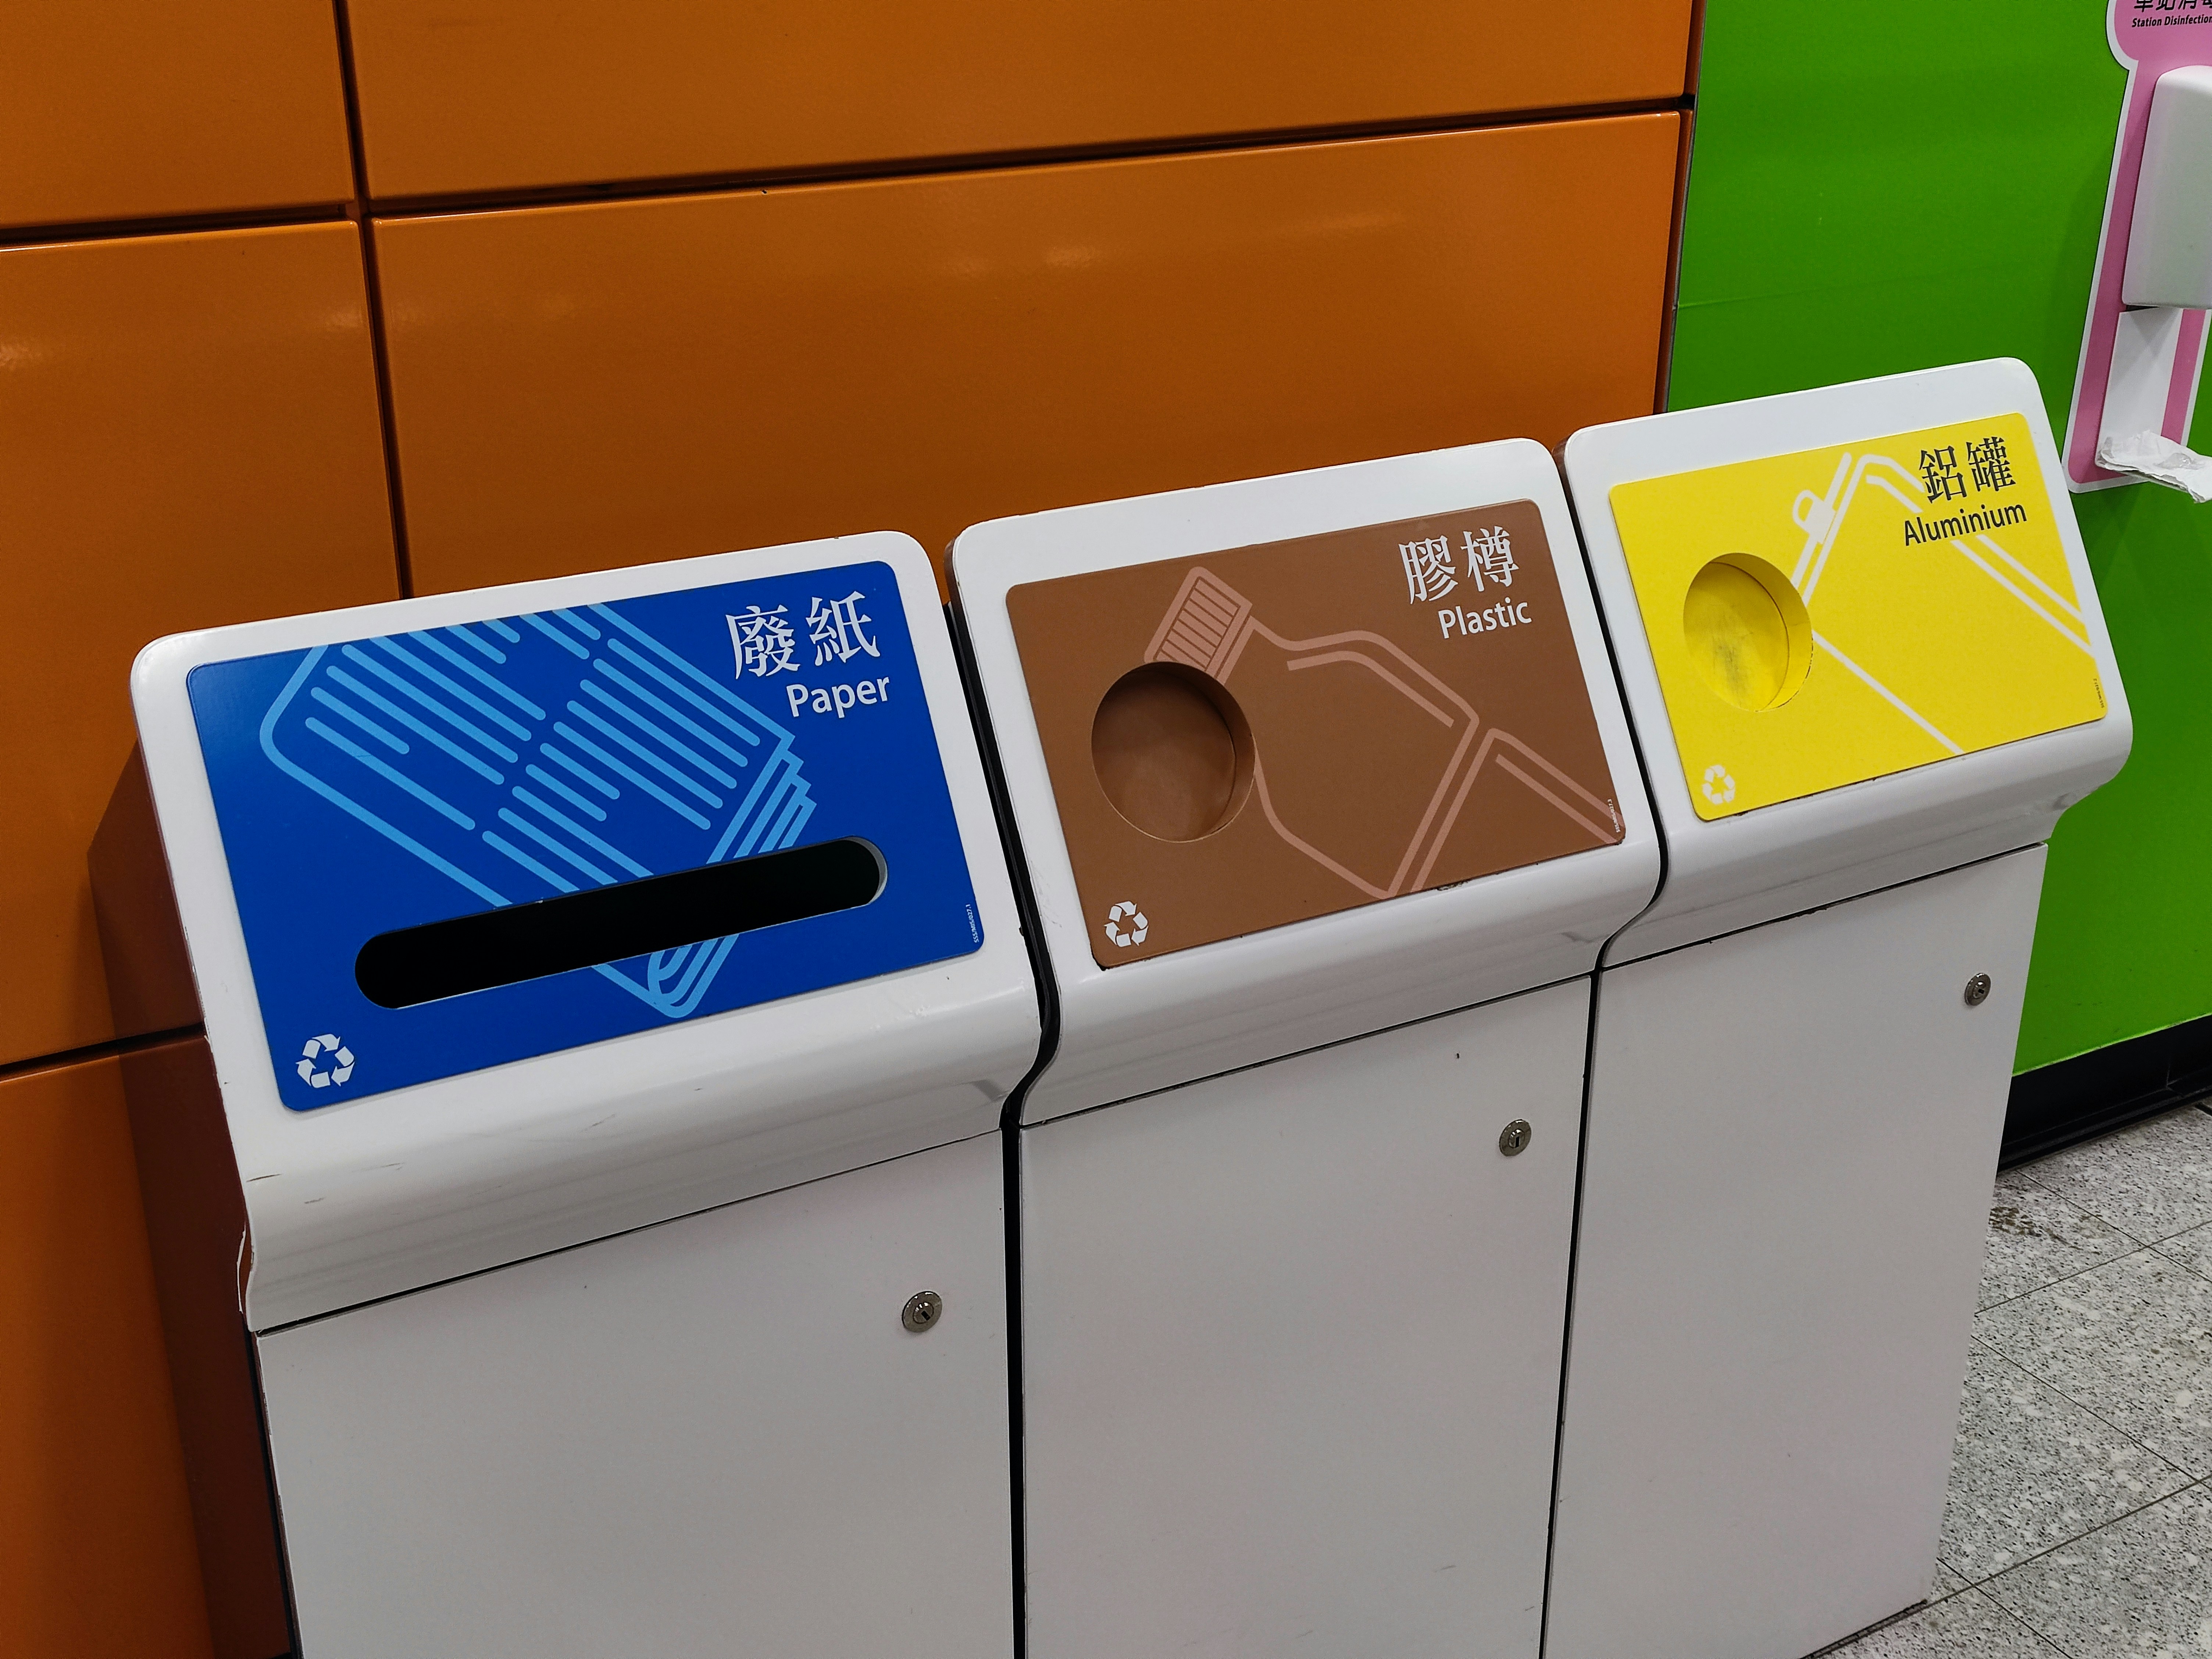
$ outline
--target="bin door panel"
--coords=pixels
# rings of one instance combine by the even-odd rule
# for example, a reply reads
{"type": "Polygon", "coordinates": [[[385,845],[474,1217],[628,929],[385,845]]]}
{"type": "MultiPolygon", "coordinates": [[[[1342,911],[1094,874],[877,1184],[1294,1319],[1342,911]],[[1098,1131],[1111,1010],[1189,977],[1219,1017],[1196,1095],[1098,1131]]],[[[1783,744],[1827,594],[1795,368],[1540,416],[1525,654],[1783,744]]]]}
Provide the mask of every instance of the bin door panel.
{"type": "Polygon", "coordinates": [[[609,1653],[850,1656],[888,1653],[970,1659],[1012,1649],[1001,1155],[993,1134],[291,1328],[260,1340],[268,1417],[304,1650],[320,1659],[443,1654],[597,1659],[609,1653]],[[902,1304],[925,1288],[943,1297],[941,1322],[917,1334],[902,1328],[902,1304]]]}
{"type": "Polygon", "coordinates": [[[1577,981],[1025,1131],[1024,1219],[1024,1390],[1030,1651],[1050,1659],[1122,1659],[1129,1654],[1526,1656],[1537,1653],[1587,1005],[1587,981],[1577,981]],[[1516,1117],[1534,1127],[1527,1151],[1504,1156],[1499,1133],[1516,1117]]]}
{"type": "Polygon", "coordinates": [[[1936,1549],[2045,849],[2035,848],[1608,971],[1600,978],[1547,1650],[1556,1659],[1777,1659],[1814,1650],[1902,1609],[1927,1594],[1936,1549]],[[1991,976],[1988,1000],[1968,1007],[1963,990],[1978,972],[1991,976]]]}

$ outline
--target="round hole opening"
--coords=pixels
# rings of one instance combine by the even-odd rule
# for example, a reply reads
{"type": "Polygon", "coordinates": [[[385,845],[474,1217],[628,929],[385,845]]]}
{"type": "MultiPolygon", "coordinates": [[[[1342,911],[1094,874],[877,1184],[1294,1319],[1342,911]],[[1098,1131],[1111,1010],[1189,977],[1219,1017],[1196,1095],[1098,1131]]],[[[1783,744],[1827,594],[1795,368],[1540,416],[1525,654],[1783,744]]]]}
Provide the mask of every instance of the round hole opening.
{"type": "Polygon", "coordinates": [[[1096,775],[1105,795],[1121,817],[1146,835],[1168,842],[1191,842],[1212,834],[1236,818],[1249,791],[1253,747],[1244,714],[1227,690],[1212,678],[1181,664],[1152,662],[1124,675],[1106,692],[1094,716],[1091,746],[1096,775]]]}
{"type": "Polygon", "coordinates": [[[1811,662],[1811,624],[1802,600],[1786,576],[1778,568],[1750,554],[1729,554],[1709,562],[1694,576],[1684,602],[1683,630],[1690,657],[1702,679],[1715,694],[1735,708],[1754,712],[1774,708],[1787,702],[1802,685],[1811,662]]]}

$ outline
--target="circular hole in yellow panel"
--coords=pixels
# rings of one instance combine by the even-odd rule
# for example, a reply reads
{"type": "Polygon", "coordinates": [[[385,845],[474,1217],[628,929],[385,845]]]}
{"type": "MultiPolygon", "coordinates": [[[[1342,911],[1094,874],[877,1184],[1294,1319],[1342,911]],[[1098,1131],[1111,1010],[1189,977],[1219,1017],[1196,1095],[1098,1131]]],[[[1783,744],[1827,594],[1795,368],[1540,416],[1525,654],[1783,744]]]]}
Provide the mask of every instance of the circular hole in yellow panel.
{"type": "Polygon", "coordinates": [[[1224,685],[1196,670],[1177,664],[1153,662],[1125,674],[1109,690],[1096,712],[1091,740],[1094,769],[1103,790],[1117,811],[1135,828],[1158,839],[1178,842],[1198,840],[1228,824],[1240,811],[1249,791],[1253,747],[1243,713],[1224,685]]]}
{"type": "Polygon", "coordinates": [[[1802,687],[1811,661],[1811,626],[1802,598],[1778,568],[1752,555],[1729,554],[1707,562],[1692,581],[1684,604],[1683,629],[1688,653],[1701,678],[1717,696],[1737,708],[1754,712],[1779,707],[1802,687]]]}

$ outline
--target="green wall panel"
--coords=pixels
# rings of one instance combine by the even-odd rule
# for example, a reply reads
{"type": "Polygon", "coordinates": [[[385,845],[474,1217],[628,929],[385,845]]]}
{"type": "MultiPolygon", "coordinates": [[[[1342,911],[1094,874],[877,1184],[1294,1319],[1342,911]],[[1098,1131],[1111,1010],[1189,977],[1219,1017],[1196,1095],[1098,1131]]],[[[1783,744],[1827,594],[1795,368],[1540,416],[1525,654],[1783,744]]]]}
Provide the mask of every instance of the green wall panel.
{"type": "MultiPolygon", "coordinates": [[[[2124,78],[2105,40],[2104,7],[2089,0],[1983,8],[1929,6],[1925,0],[1856,0],[1848,8],[1707,0],[1669,399],[1676,409],[1988,356],[2021,357],[2040,379],[2055,429],[2065,425],[2124,78]]],[[[2053,842],[2017,1064],[2025,1070],[2212,1012],[2212,508],[2148,484],[2074,498],[2136,720],[2134,753],[2120,777],[2064,817],[2053,842]]],[[[2209,396],[2201,402],[2191,444],[2212,449],[2209,396]]]]}

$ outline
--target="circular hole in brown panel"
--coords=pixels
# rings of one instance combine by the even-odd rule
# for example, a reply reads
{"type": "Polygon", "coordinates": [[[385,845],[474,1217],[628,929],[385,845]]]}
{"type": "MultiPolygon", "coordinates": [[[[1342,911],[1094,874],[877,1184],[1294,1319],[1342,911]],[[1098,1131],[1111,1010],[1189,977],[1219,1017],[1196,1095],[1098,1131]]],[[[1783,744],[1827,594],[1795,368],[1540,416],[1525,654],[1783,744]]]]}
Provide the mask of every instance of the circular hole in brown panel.
{"type": "Polygon", "coordinates": [[[1094,718],[1091,748],[1096,775],[1107,798],[1125,819],[1145,834],[1172,842],[1199,840],[1235,818],[1249,790],[1253,748],[1244,715],[1227,690],[1208,676],[1181,664],[1152,662],[1125,674],[1105,693],[1094,718]]]}

